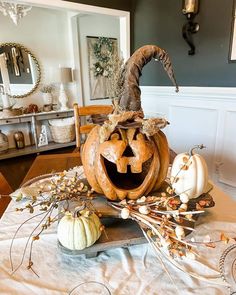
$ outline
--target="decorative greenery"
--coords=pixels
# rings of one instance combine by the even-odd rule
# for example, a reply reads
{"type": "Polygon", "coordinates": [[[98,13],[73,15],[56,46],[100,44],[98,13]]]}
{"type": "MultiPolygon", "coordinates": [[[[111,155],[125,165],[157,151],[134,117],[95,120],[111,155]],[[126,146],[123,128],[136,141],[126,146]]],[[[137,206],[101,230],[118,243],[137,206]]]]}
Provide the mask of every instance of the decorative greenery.
{"type": "Polygon", "coordinates": [[[113,43],[110,38],[104,37],[99,37],[97,42],[93,45],[93,51],[95,56],[99,62],[103,63],[107,63],[109,60],[109,54],[113,52],[113,43]]]}
{"type": "Polygon", "coordinates": [[[110,77],[112,73],[112,71],[111,66],[109,62],[111,58],[114,53],[113,43],[111,39],[106,37],[99,37],[97,42],[93,45],[93,53],[97,61],[94,63],[92,69],[95,77],[103,76],[104,77],[110,77]]]}

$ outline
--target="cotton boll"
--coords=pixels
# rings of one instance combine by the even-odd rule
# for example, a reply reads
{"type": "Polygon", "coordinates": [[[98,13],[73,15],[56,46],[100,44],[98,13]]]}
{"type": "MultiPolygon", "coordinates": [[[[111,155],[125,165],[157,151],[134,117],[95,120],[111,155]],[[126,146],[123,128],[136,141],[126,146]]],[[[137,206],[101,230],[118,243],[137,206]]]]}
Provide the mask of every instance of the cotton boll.
{"type": "Polygon", "coordinates": [[[128,218],[130,214],[130,212],[128,208],[123,208],[121,211],[121,218],[124,219],[128,219],[128,218]]]}
{"type": "Polygon", "coordinates": [[[146,215],[149,214],[150,211],[148,207],[146,206],[140,206],[139,208],[139,212],[142,214],[146,215]]]}
{"type": "Polygon", "coordinates": [[[185,238],[185,235],[184,230],[182,226],[176,226],[175,231],[175,235],[176,233],[177,238],[181,240],[184,236],[185,238]]]}
{"type": "Polygon", "coordinates": [[[142,198],[137,199],[137,203],[142,203],[146,201],[146,197],[144,196],[140,197],[142,198]]]}

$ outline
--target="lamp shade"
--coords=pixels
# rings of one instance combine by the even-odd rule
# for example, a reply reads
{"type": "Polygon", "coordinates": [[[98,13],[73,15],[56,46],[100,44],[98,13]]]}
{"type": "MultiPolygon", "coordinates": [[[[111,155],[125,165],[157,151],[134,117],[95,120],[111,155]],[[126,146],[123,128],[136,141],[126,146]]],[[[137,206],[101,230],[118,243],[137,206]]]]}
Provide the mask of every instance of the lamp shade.
{"type": "Polygon", "coordinates": [[[61,67],[60,70],[60,77],[61,83],[68,83],[73,81],[72,78],[72,69],[68,67],[61,67]]]}

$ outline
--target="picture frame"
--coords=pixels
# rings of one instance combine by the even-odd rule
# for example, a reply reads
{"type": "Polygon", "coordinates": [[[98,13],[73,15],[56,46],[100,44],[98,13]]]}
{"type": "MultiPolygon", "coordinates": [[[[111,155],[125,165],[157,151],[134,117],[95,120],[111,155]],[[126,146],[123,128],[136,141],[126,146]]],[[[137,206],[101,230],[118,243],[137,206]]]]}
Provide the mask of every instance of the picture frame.
{"type": "Polygon", "coordinates": [[[109,81],[108,77],[109,75],[109,62],[110,58],[113,54],[117,53],[118,47],[118,42],[117,38],[106,37],[90,36],[86,36],[87,41],[88,59],[89,77],[90,99],[91,100],[109,99],[109,95],[107,89],[108,89],[107,84],[109,81]]]}

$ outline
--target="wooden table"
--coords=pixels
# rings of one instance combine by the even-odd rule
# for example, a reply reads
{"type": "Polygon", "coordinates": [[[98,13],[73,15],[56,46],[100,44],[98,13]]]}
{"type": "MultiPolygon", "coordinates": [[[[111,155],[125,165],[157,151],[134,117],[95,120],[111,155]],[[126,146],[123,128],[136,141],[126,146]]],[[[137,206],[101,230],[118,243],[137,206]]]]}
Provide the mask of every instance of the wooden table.
{"type": "Polygon", "coordinates": [[[69,170],[69,169],[82,164],[81,160],[80,155],[79,153],[64,153],[66,154],[61,154],[41,155],[37,156],[28,172],[25,177],[22,183],[22,184],[31,179],[38,176],[43,174],[47,174],[55,172],[60,172],[64,170],[69,170]]]}
{"type": "MultiPolygon", "coordinates": [[[[105,233],[103,233],[98,241],[92,246],[81,251],[71,251],[66,249],[59,244],[59,246],[64,253],[75,255],[84,254],[88,257],[92,257],[96,256],[98,252],[109,249],[119,247],[127,247],[131,245],[141,244],[146,242],[141,230],[135,221],[131,220],[124,220],[116,218],[105,218],[101,220],[105,227],[105,233]]],[[[80,153],[67,153],[65,154],[41,155],[36,158],[24,179],[23,183],[31,179],[40,175],[47,174],[53,172],[58,172],[72,168],[76,166],[80,166],[81,164],[80,153]]],[[[95,205],[98,210],[103,213],[106,206],[106,199],[101,197],[95,200],[95,205]]]]}
{"type": "MultiPolygon", "coordinates": [[[[43,294],[68,295],[72,289],[79,284],[86,281],[97,281],[105,284],[114,295],[127,294],[176,294],[176,285],[181,294],[202,294],[206,295],[219,294],[229,294],[228,290],[224,287],[190,278],[182,272],[174,270],[169,263],[165,264],[176,284],[172,284],[154,254],[149,248],[147,244],[134,246],[127,249],[117,248],[104,252],[92,259],[86,259],[83,255],[74,257],[70,255],[62,254],[57,245],[56,224],[54,223],[40,239],[35,246],[33,253],[34,267],[39,277],[26,269],[28,264],[27,259],[20,269],[12,275],[9,262],[7,258],[12,238],[18,228],[31,214],[27,212],[14,212],[19,205],[12,201],[0,221],[0,293],[22,295],[43,294]]],[[[214,239],[224,233],[228,237],[235,237],[236,227],[236,203],[233,199],[215,186],[212,193],[216,206],[208,210],[203,216],[199,218],[194,237],[196,241],[201,240],[207,235],[214,239]]],[[[56,168],[48,165],[55,164],[58,168],[69,168],[81,162],[77,155],[73,154],[45,157],[40,156],[34,163],[25,180],[40,174],[50,172],[56,168]]],[[[187,269],[203,274],[207,273],[208,265],[217,270],[220,257],[224,250],[229,246],[224,243],[217,243],[216,249],[200,246],[197,250],[205,265],[189,260],[184,261],[187,269]]],[[[25,245],[31,232],[39,222],[40,218],[27,224],[21,231],[15,241],[15,245],[13,249],[14,264],[15,268],[21,260],[25,245]]],[[[123,235],[135,235],[130,226],[119,226],[123,235]]],[[[114,222],[107,226],[108,236],[110,228],[119,228],[114,222]]],[[[115,241],[110,241],[112,245],[115,241]]]]}

